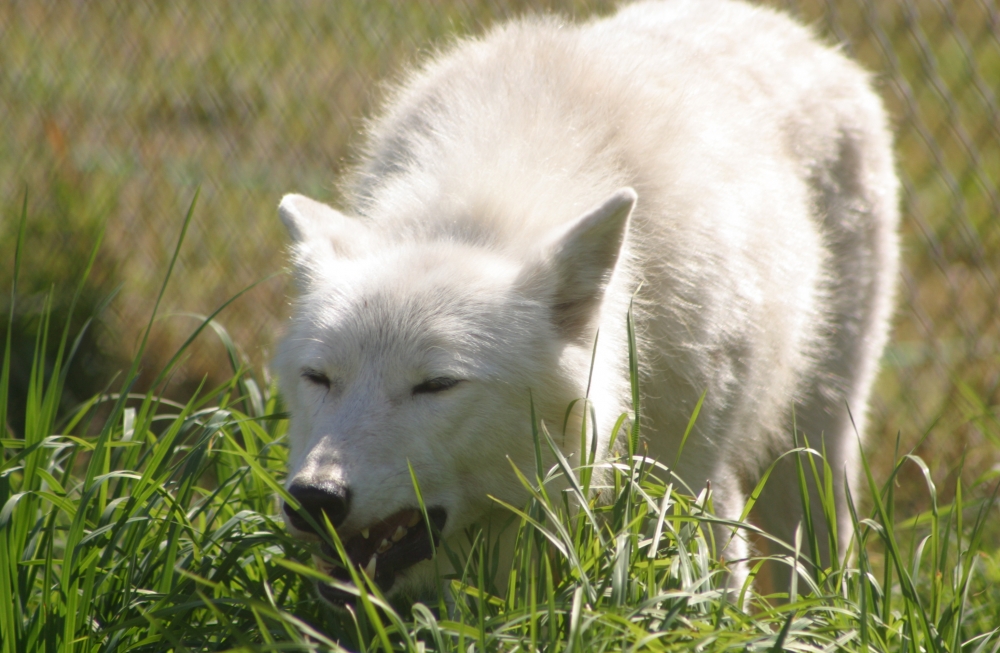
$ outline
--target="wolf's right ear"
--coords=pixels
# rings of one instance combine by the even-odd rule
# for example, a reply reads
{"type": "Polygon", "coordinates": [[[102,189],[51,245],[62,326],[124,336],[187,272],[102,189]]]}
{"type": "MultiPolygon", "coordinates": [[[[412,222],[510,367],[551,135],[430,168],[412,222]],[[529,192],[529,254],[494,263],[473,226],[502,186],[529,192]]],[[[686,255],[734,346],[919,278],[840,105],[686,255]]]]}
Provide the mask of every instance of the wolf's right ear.
{"type": "Polygon", "coordinates": [[[288,194],[283,197],[278,208],[278,213],[292,240],[292,261],[297,279],[301,285],[314,277],[318,267],[325,260],[351,256],[363,248],[368,240],[368,230],[362,223],[339,212],[329,206],[299,194],[288,194]]]}
{"type": "Polygon", "coordinates": [[[593,335],[591,331],[603,300],[604,291],[616,267],[624,244],[630,216],[637,200],[637,193],[632,189],[627,187],[620,189],[557,232],[542,249],[543,255],[541,263],[530,265],[522,283],[545,283],[555,325],[562,336],[568,339],[590,339],[593,335]]]}

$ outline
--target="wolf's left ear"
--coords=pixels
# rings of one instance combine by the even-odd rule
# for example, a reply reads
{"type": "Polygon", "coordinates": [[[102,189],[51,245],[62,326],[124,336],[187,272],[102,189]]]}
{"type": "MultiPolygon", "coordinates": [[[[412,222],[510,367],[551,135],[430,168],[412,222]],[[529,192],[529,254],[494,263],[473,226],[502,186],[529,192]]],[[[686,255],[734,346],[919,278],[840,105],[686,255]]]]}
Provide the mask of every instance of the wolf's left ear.
{"type": "Polygon", "coordinates": [[[343,214],[329,206],[305,196],[297,194],[287,194],[282,199],[278,208],[279,217],[285,226],[294,244],[317,240],[329,242],[334,251],[338,253],[348,253],[366,239],[367,229],[362,223],[343,214]]]}
{"type": "Polygon", "coordinates": [[[288,194],[283,197],[278,208],[278,213],[292,240],[292,260],[298,280],[302,283],[311,278],[322,260],[348,256],[362,249],[368,239],[368,229],[359,221],[346,216],[327,205],[299,194],[288,194]]]}
{"type": "Polygon", "coordinates": [[[618,190],[604,201],[569,224],[553,240],[547,250],[550,263],[549,274],[554,274],[554,291],[551,297],[554,318],[558,329],[569,340],[587,336],[588,326],[595,317],[606,287],[618,261],[632,211],[637,199],[635,191],[627,187],[618,190]]]}

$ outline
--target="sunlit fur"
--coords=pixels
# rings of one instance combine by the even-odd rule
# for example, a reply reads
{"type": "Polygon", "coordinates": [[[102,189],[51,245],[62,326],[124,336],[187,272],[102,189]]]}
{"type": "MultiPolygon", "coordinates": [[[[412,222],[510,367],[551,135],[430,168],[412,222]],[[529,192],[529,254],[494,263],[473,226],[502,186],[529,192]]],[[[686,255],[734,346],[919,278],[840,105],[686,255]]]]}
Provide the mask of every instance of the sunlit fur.
{"type": "MultiPolygon", "coordinates": [[[[535,469],[528,401],[569,455],[579,448],[578,436],[561,432],[566,405],[586,393],[595,338],[599,335],[589,394],[596,410],[602,456],[616,418],[631,410],[625,312],[634,293],[641,380],[643,441],[650,455],[673,466],[684,429],[701,393],[705,403],[675,471],[697,492],[710,479],[717,513],[735,519],[743,508],[747,484],[793,443],[792,418],[816,449],[824,446],[832,467],[842,546],[848,535],[843,482],[855,480],[868,398],[886,336],[897,266],[897,184],[884,112],[865,72],[801,27],[774,11],[722,0],[628,4],[612,17],[576,25],[558,17],[526,18],[455,43],[408,76],[370,127],[366,153],[345,188],[345,215],[299,196],[286,197],[280,210],[293,238],[292,257],[301,292],[275,362],[291,412],[289,481],[335,480],[352,488],[351,510],[340,530],[346,535],[415,502],[407,463],[413,466],[426,502],[449,510],[445,536],[458,543],[463,528],[491,510],[490,495],[518,504],[526,495],[510,468],[535,469]],[[439,375],[463,380],[445,393],[412,394],[413,386],[439,375]],[[300,377],[307,366],[331,378],[329,391],[300,377]],[[623,188],[635,189],[636,202],[626,189],[590,217],[595,229],[580,228],[580,219],[623,188]]],[[[793,463],[779,466],[758,506],[759,525],[790,541],[802,512],[793,463]]],[[[425,562],[396,587],[421,587],[432,581],[425,562]]],[[[747,555],[747,544],[736,537],[724,554],[735,562],[747,555]]],[[[737,561],[735,581],[746,572],[737,561]]]]}

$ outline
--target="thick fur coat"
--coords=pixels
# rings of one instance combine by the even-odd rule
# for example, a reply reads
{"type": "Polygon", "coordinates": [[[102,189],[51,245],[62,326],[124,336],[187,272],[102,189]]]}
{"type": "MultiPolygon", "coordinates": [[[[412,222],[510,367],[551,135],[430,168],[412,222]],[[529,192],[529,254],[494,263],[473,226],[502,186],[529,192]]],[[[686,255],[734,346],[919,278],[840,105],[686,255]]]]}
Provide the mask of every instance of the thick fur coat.
{"type": "MultiPolygon", "coordinates": [[[[300,514],[327,515],[356,558],[386,589],[424,586],[434,578],[415,539],[410,553],[376,553],[369,532],[406,532],[416,503],[409,464],[446,540],[496,508],[488,494],[516,504],[526,497],[507,459],[528,472],[535,468],[529,404],[557,435],[569,402],[588,394],[597,414],[598,452],[605,452],[618,415],[631,411],[625,314],[633,297],[640,367],[643,446],[697,491],[710,480],[717,512],[728,519],[740,516],[748,488],[779,455],[793,447],[793,424],[816,450],[824,446],[833,472],[841,551],[850,533],[843,491],[855,478],[868,398],[886,337],[897,267],[897,184],[885,114],[867,73],[782,14],[727,0],[677,0],[626,5],[612,17],[576,25],[554,17],[523,19],[456,43],[408,76],[371,126],[366,154],[345,189],[345,214],[296,194],[284,197],[279,210],[292,238],[292,260],[301,292],[275,362],[291,413],[289,487],[304,511],[287,510],[294,531],[310,531],[300,514]],[[693,432],[678,460],[679,439],[701,394],[705,400],[693,432]]],[[[759,526],[789,542],[803,515],[794,463],[787,456],[774,472],[756,511],[759,526]]],[[[737,536],[725,551],[740,580],[747,544],[737,536]]],[[[564,440],[566,454],[577,454],[579,438],[564,440]]]]}

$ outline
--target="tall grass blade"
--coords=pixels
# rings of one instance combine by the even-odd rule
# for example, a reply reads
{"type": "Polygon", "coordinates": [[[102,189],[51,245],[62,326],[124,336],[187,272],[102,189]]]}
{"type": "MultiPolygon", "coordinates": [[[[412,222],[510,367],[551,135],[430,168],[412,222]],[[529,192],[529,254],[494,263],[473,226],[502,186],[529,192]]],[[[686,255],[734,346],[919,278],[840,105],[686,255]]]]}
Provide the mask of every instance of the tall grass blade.
{"type": "Polygon", "coordinates": [[[638,350],[636,340],[633,308],[634,300],[634,293],[627,313],[627,327],[629,362],[629,376],[632,398],[633,416],[628,443],[628,454],[630,459],[636,455],[638,449],[641,419],[638,350]]]}

